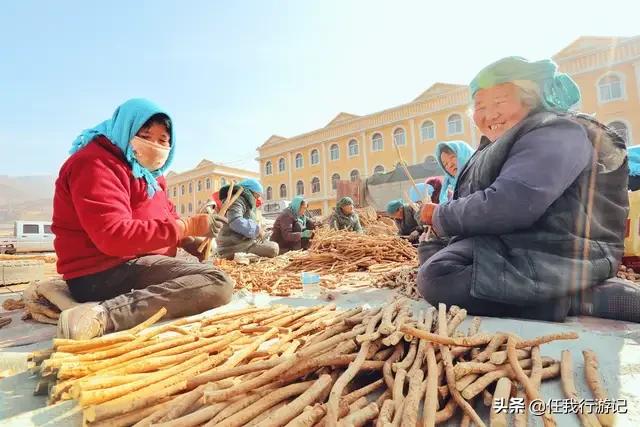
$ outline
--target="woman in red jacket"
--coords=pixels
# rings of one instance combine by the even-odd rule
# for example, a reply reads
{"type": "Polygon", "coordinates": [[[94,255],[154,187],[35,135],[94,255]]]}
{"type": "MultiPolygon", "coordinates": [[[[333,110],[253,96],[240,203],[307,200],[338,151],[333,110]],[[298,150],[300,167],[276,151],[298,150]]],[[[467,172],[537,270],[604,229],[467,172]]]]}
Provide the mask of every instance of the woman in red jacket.
{"type": "Polygon", "coordinates": [[[179,317],[199,313],[227,303],[232,296],[233,282],[225,273],[209,265],[192,263],[174,258],[179,246],[196,256],[198,247],[205,237],[215,238],[225,219],[213,214],[199,214],[181,220],[169,199],[163,174],[169,166],[175,151],[175,141],[172,123],[167,113],[146,99],[132,99],[117,108],[111,119],[83,132],[73,143],[71,155],[61,168],[56,182],[52,229],[55,234],[54,246],[58,257],[57,268],[75,299],[80,302],[90,302],[62,312],[58,324],[58,335],[65,338],[88,339],[106,333],[130,328],[149,317],[163,307],[167,308],[167,317],[179,317]]]}

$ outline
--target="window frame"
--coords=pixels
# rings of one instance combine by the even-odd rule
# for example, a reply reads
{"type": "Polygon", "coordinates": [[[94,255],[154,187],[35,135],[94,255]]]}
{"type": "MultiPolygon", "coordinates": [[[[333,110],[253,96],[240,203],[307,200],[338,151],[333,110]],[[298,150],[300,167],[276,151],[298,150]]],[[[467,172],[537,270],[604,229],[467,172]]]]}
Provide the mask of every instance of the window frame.
{"type": "Polygon", "coordinates": [[[384,151],[384,137],[382,133],[383,132],[374,132],[371,137],[371,144],[372,152],[380,152],[384,151]],[[376,147],[376,135],[379,135],[380,137],[379,139],[381,147],[378,150],[376,147]]]}
{"type": "Polygon", "coordinates": [[[447,118],[447,136],[460,135],[464,134],[465,130],[464,123],[463,115],[460,113],[451,113],[447,118]],[[460,119],[460,131],[455,132],[451,132],[450,126],[451,122],[451,118],[455,116],[458,116],[460,119]]]}
{"type": "Polygon", "coordinates": [[[426,119],[421,123],[420,128],[420,132],[421,142],[430,141],[432,141],[436,139],[436,125],[434,121],[430,119],[426,119]],[[431,127],[433,132],[433,136],[429,138],[424,138],[423,132],[423,128],[427,123],[431,123],[431,127]]]}
{"type": "Polygon", "coordinates": [[[403,147],[407,145],[407,133],[404,127],[402,126],[397,126],[397,127],[393,129],[392,133],[393,143],[399,147],[403,147]],[[403,142],[402,144],[398,144],[396,140],[396,136],[398,135],[398,131],[401,131],[403,142]]]}

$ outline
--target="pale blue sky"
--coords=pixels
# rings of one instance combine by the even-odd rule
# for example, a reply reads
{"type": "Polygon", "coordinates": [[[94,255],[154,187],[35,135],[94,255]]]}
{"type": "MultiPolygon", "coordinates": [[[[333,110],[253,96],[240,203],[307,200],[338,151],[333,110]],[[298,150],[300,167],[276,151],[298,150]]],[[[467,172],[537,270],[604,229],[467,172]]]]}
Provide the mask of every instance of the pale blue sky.
{"type": "Polygon", "coordinates": [[[56,174],[67,155],[70,144],[80,131],[110,117],[115,107],[130,97],[148,97],[165,107],[174,118],[178,151],[173,170],[188,170],[204,157],[216,162],[257,169],[255,149],[273,134],[291,136],[322,127],[340,111],[365,114],[410,101],[436,81],[466,84],[482,66],[505,55],[520,55],[535,59],[551,56],[581,35],[606,35],[629,36],[640,34],[640,3],[634,0],[597,2],[545,0],[527,1],[318,1],[93,1],[3,1],[0,29],[0,175],[56,174]]]}

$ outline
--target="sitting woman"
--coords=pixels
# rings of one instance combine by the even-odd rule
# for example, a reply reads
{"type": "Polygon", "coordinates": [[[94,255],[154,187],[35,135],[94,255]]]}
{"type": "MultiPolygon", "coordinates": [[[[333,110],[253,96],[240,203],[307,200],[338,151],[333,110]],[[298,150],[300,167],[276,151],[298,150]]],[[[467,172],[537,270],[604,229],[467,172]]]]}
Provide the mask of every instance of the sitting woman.
{"type": "MultiPolygon", "coordinates": [[[[265,239],[264,230],[257,222],[257,209],[263,189],[262,185],[255,179],[246,179],[239,182],[233,191],[235,195],[237,190],[242,188],[242,194],[228,209],[226,215],[227,223],[222,228],[216,240],[217,244],[217,251],[220,257],[233,260],[235,253],[251,253],[261,257],[272,258],[278,255],[279,251],[278,244],[265,239]]],[[[219,200],[226,200],[230,186],[226,186],[220,189],[219,200]]]]}
{"type": "Polygon", "coordinates": [[[354,201],[349,197],[344,197],[339,200],[332,214],[329,219],[330,228],[337,230],[341,230],[352,231],[362,233],[363,231],[358,214],[354,210],[354,201]]]}
{"type": "Polygon", "coordinates": [[[310,245],[310,240],[313,236],[313,231],[316,227],[315,222],[307,214],[307,203],[301,196],[297,196],[292,200],[290,204],[277,218],[274,224],[271,239],[279,245],[280,254],[293,250],[308,249],[310,245]]]}
{"type": "Polygon", "coordinates": [[[419,224],[419,211],[409,204],[406,204],[400,199],[390,201],[387,205],[386,211],[395,221],[398,231],[398,235],[405,238],[412,243],[417,243],[421,234],[424,230],[423,226],[419,224]]]}
{"type": "Polygon", "coordinates": [[[54,245],[58,259],[57,267],[75,301],[86,303],[61,312],[58,325],[58,336],[73,339],[88,339],[110,332],[131,328],[165,307],[169,318],[196,314],[230,302],[234,282],[224,273],[211,265],[189,263],[175,257],[178,246],[199,257],[197,249],[206,237],[215,237],[225,221],[216,215],[199,214],[188,218],[180,219],[167,195],[164,173],[168,168],[175,153],[176,143],[169,114],[145,99],[132,99],[120,106],[110,119],[91,129],[83,131],[73,144],[70,157],[61,168],[55,187],[52,231],[56,234],[54,245]]]}
{"type": "Polygon", "coordinates": [[[549,60],[530,62],[520,57],[509,57],[485,67],[471,83],[475,122],[483,136],[478,150],[460,173],[452,200],[445,204],[424,204],[421,211],[421,219],[432,226],[437,236],[451,236],[448,245],[429,257],[419,269],[418,286],[424,298],[432,304],[442,303],[464,307],[472,314],[499,317],[517,317],[561,321],[568,315],[587,315],[639,322],[640,314],[635,308],[640,302],[638,288],[610,279],[616,275],[624,249],[625,222],[628,209],[627,185],[628,171],[625,143],[617,134],[588,116],[569,112],[569,108],[580,100],[579,88],[569,76],[558,72],[556,64],[549,60]]]}
{"type": "Polygon", "coordinates": [[[446,141],[437,144],[435,156],[439,166],[445,174],[439,194],[439,203],[444,203],[451,199],[457,181],[458,173],[462,171],[465,165],[474,152],[473,148],[463,141],[446,141]]]}

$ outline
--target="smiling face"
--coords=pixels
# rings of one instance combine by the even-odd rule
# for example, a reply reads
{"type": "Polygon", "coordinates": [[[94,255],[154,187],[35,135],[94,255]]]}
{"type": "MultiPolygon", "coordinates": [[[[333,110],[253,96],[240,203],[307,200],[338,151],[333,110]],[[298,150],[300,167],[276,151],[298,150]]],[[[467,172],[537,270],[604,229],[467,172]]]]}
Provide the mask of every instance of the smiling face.
{"type": "Polygon", "coordinates": [[[457,175],[457,157],[455,153],[447,151],[442,151],[440,158],[443,166],[446,172],[450,175],[454,177],[457,175]]]}
{"type": "Polygon", "coordinates": [[[504,83],[488,88],[478,90],[474,97],[474,113],[473,117],[474,121],[482,133],[493,142],[499,138],[507,131],[526,117],[530,113],[530,108],[522,102],[519,89],[514,83],[504,83]]]}

